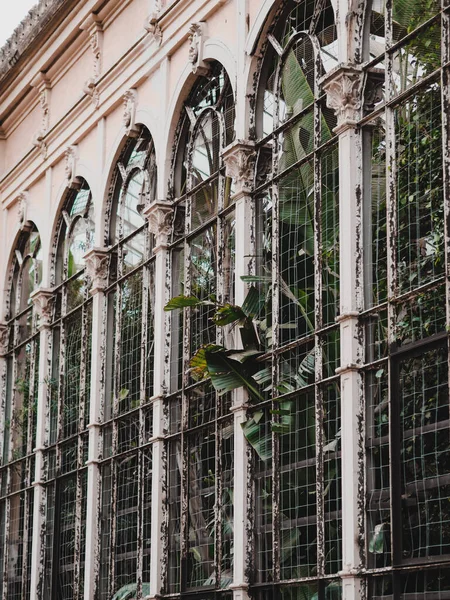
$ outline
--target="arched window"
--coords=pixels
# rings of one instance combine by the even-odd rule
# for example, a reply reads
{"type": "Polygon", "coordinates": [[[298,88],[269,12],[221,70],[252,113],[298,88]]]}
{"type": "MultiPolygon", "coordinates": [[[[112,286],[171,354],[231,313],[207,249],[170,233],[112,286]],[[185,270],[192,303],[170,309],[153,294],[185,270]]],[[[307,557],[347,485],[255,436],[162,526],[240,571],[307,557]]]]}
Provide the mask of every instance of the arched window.
{"type": "MultiPolygon", "coordinates": [[[[246,424],[247,438],[254,450],[254,506],[255,584],[272,583],[282,598],[313,597],[331,597],[340,584],[324,577],[338,574],[341,566],[340,405],[339,378],[334,374],[339,362],[339,327],[336,322],[339,306],[338,146],[333,130],[336,125],[334,114],[327,108],[319,80],[337,64],[337,44],[333,10],[330,1],[303,0],[287,4],[269,31],[260,68],[256,107],[257,157],[254,199],[257,217],[257,287],[265,302],[259,318],[260,338],[267,351],[267,366],[254,377],[264,385],[268,400],[252,409],[246,424]],[[309,578],[309,582],[286,588],[281,587],[282,581],[309,578]]],[[[257,599],[272,598],[273,589],[261,587],[257,599]]]]}
{"type": "Polygon", "coordinates": [[[400,3],[373,2],[368,57],[367,80],[378,87],[377,101],[369,107],[362,123],[371,165],[366,184],[365,226],[372,252],[367,256],[365,273],[366,315],[366,386],[368,518],[368,567],[374,569],[415,565],[418,571],[371,578],[371,595],[396,597],[423,597],[441,593],[441,583],[448,570],[437,568],[424,572],[423,565],[450,559],[450,489],[448,483],[450,471],[448,365],[448,250],[445,239],[448,234],[448,168],[443,150],[448,147],[448,72],[445,67],[449,58],[446,36],[448,18],[438,1],[400,3]]]}
{"type": "Polygon", "coordinates": [[[68,190],[57,228],[56,251],[53,257],[51,278],[54,289],[54,307],[51,330],[52,371],[49,383],[48,434],[45,446],[46,527],[45,544],[45,569],[44,596],[70,600],[83,590],[87,480],[88,425],[89,421],[92,311],[92,301],[84,271],[84,255],[93,246],[94,233],[93,206],[91,193],[87,183],[83,180],[78,190],[68,190]]]}
{"type": "MultiPolygon", "coordinates": [[[[213,306],[200,306],[183,312],[173,313],[171,329],[172,354],[171,359],[171,395],[168,401],[171,418],[168,446],[168,497],[169,515],[167,592],[177,592],[200,588],[226,588],[232,580],[233,421],[229,412],[230,396],[219,397],[209,383],[196,383],[190,374],[189,359],[201,345],[219,341],[221,333],[211,320],[213,306]]],[[[208,74],[198,79],[184,107],[178,131],[174,181],[175,217],[172,250],[172,295],[192,295],[202,300],[234,301],[234,273],[235,224],[234,207],[231,201],[231,180],[225,177],[221,152],[234,138],[234,100],[232,87],[224,68],[218,63],[212,63],[208,74]]]]}
{"type": "Polygon", "coordinates": [[[107,235],[111,248],[109,252],[109,285],[107,289],[107,319],[106,386],[103,411],[103,460],[100,465],[102,486],[101,513],[102,522],[100,572],[100,598],[108,600],[116,593],[131,589],[139,599],[149,594],[150,561],[151,491],[152,481],[151,458],[153,374],[154,341],[153,337],[154,259],[152,253],[153,241],[142,213],[145,206],[155,199],[156,183],[156,169],[154,143],[149,132],[143,125],[137,137],[128,139],[115,167],[111,187],[109,228],[107,235]]]}
{"type": "Polygon", "coordinates": [[[31,486],[34,479],[34,459],[33,454],[36,438],[36,430],[39,358],[39,334],[37,330],[38,323],[31,301],[31,294],[40,283],[42,260],[39,233],[34,225],[28,224],[21,233],[16,245],[11,274],[11,284],[9,292],[8,349],[6,357],[6,385],[2,391],[2,419],[0,425],[1,462],[0,475],[0,588],[7,589],[7,597],[12,600],[26,598],[30,596],[31,552],[34,490],[31,486]]]}

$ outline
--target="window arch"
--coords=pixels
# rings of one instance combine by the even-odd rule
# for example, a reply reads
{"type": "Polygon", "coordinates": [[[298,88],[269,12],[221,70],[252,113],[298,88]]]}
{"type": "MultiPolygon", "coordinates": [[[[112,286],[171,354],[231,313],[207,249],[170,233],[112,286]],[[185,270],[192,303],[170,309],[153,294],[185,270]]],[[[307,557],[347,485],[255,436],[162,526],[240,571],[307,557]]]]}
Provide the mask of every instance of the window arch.
{"type": "Polygon", "coordinates": [[[154,336],[154,273],[153,238],[150,234],[142,212],[146,205],[155,200],[157,177],[154,143],[148,130],[142,125],[137,135],[127,141],[114,169],[109,200],[110,212],[107,237],[111,246],[109,252],[109,279],[106,291],[107,315],[106,348],[106,385],[103,410],[103,459],[100,465],[102,487],[101,514],[102,521],[100,575],[100,598],[108,599],[118,592],[132,589],[140,599],[149,593],[150,565],[152,457],[150,440],[152,436],[152,416],[154,336]]]}
{"type": "Polygon", "coordinates": [[[271,584],[270,590],[261,586],[258,598],[271,598],[273,584],[282,598],[296,597],[296,593],[326,597],[340,586],[328,576],[337,575],[341,567],[340,404],[339,378],[334,374],[339,362],[339,326],[336,322],[339,304],[339,244],[338,145],[333,131],[336,125],[334,114],[327,107],[320,85],[321,78],[338,63],[336,30],[331,2],[305,1],[286,3],[269,31],[260,66],[255,118],[257,156],[254,199],[257,218],[256,285],[265,303],[260,315],[260,338],[267,351],[267,368],[260,373],[270,399],[250,411],[247,427],[255,430],[250,441],[254,451],[255,561],[254,584],[271,584]],[[309,582],[283,589],[282,582],[307,578],[309,582]]]}
{"type": "Polygon", "coordinates": [[[47,412],[49,423],[44,455],[46,467],[44,475],[46,494],[46,519],[44,595],[69,600],[79,597],[83,589],[87,484],[88,425],[89,421],[92,315],[92,300],[89,294],[89,285],[84,270],[84,256],[93,245],[94,235],[94,217],[92,195],[87,182],[82,180],[78,188],[67,191],[57,228],[51,276],[53,288],[54,302],[51,324],[51,343],[52,361],[47,412]]]}
{"type": "Polygon", "coordinates": [[[28,223],[21,233],[17,242],[12,266],[7,315],[8,349],[6,356],[6,387],[2,390],[4,411],[2,415],[0,434],[1,460],[0,475],[0,586],[6,586],[8,599],[29,598],[31,573],[31,544],[33,532],[33,508],[34,492],[32,485],[34,478],[34,451],[36,436],[37,401],[39,372],[39,343],[38,320],[33,308],[31,296],[40,283],[42,275],[42,254],[39,234],[34,224],[28,223]]]}
{"type": "MultiPolygon", "coordinates": [[[[231,398],[217,395],[210,383],[196,383],[189,373],[189,358],[203,344],[220,341],[220,333],[211,321],[212,311],[210,306],[201,306],[189,311],[172,313],[171,336],[172,345],[170,395],[167,401],[170,418],[168,450],[168,553],[167,592],[174,593],[200,588],[227,588],[232,580],[232,568],[233,421],[229,412],[231,398]],[[181,420],[182,412],[187,417],[181,420]]],[[[178,128],[173,185],[175,212],[171,251],[172,271],[172,296],[193,295],[202,300],[234,301],[234,288],[235,216],[230,179],[225,176],[221,152],[234,138],[234,96],[228,76],[222,65],[212,62],[208,74],[198,79],[185,103],[178,128]]]]}

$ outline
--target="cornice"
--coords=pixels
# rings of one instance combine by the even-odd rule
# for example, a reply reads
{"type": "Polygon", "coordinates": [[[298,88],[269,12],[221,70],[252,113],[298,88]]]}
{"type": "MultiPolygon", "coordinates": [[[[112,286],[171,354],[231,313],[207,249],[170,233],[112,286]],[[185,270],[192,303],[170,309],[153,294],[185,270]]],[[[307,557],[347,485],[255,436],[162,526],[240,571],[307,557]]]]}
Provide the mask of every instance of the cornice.
{"type": "Polygon", "coordinates": [[[23,155],[0,179],[0,188],[5,199],[2,207],[7,208],[14,203],[14,198],[21,189],[30,187],[44,172],[49,167],[62,160],[67,146],[78,143],[89,131],[95,127],[99,120],[109,114],[123,103],[123,94],[128,89],[137,88],[156,70],[167,57],[172,55],[181,44],[188,39],[189,26],[195,13],[196,20],[204,20],[219,8],[224,2],[218,3],[214,0],[198,0],[194,3],[183,0],[178,4],[184,5],[183,22],[176,22],[176,33],[169,35],[160,46],[151,40],[143,28],[143,34],[100,78],[97,83],[100,96],[99,108],[94,109],[90,98],[82,94],[65,113],[61,119],[53,124],[45,136],[47,148],[47,157],[45,161],[36,160],[34,148],[27,148],[23,155]]]}
{"type": "Polygon", "coordinates": [[[66,9],[73,4],[73,0],[41,0],[30,10],[27,15],[16,28],[11,36],[0,49],[0,82],[5,78],[35,41],[51,27],[58,16],[66,9]]]}

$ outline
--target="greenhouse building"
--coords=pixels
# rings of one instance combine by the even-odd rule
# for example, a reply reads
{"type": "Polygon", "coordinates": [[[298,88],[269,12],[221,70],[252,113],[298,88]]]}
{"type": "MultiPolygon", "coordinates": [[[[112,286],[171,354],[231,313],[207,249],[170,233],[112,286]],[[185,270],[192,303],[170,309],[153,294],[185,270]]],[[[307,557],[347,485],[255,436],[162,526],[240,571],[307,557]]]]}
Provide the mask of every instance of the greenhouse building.
{"type": "Polygon", "coordinates": [[[450,0],[39,0],[0,50],[0,600],[450,600],[450,411],[449,384],[450,287],[450,0]]]}

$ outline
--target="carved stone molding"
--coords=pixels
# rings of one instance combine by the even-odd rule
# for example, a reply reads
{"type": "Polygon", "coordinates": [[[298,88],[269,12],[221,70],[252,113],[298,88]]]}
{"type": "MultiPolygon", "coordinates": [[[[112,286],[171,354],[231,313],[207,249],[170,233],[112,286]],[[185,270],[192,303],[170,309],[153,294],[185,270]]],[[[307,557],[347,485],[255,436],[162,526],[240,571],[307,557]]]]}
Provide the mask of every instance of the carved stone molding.
{"type": "Polygon", "coordinates": [[[39,318],[40,325],[40,329],[49,327],[52,321],[55,298],[53,291],[51,289],[39,288],[33,292],[30,297],[32,301],[35,311],[39,318]]]}
{"type": "Polygon", "coordinates": [[[146,20],[144,24],[144,28],[147,32],[150,37],[154,40],[157,45],[160,45],[162,42],[162,31],[159,25],[158,21],[158,17],[157,13],[152,13],[146,20]]]}
{"type": "Polygon", "coordinates": [[[50,100],[51,86],[50,81],[45,73],[41,71],[35,76],[31,82],[32,87],[37,88],[39,95],[39,104],[41,108],[41,131],[45,134],[49,130],[50,120],[50,100]]]}
{"type": "Polygon", "coordinates": [[[166,246],[172,229],[173,213],[173,205],[167,201],[157,200],[147,206],[143,211],[143,216],[148,220],[149,230],[155,237],[155,248],[162,246],[166,246]]]}
{"type": "Polygon", "coordinates": [[[66,148],[65,153],[65,172],[67,187],[72,188],[78,188],[78,182],[76,176],[77,165],[78,157],[78,145],[71,145],[66,148]]]}
{"type": "Polygon", "coordinates": [[[327,96],[327,106],[335,111],[339,123],[334,131],[338,132],[350,127],[354,127],[362,115],[363,99],[363,73],[361,67],[348,64],[341,64],[327,74],[320,82],[327,96]]]}
{"type": "Polygon", "coordinates": [[[209,66],[203,60],[203,49],[206,38],[206,22],[197,22],[191,24],[188,35],[189,43],[189,62],[191,63],[192,73],[200,75],[206,75],[209,70],[209,66]]]}
{"type": "Polygon", "coordinates": [[[136,89],[130,89],[125,92],[123,99],[124,103],[123,120],[123,124],[126,130],[127,135],[132,135],[136,133],[135,118],[136,114],[138,97],[136,89]]]}
{"type": "Polygon", "coordinates": [[[33,147],[37,148],[39,151],[43,159],[46,159],[47,155],[47,145],[45,141],[45,132],[39,130],[33,137],[32,143],[33,147]]]}
{"type": "Polygon", "coordinates": [[[92,99],[90,100],[96,108],[99,106],[99,93],[97,89],[95,79],[91,76],[85,83],[83,87],[83,92],[92,99]]]}
{"type": "Polygon", "coordinates": [[[94,63],[93,68],[94,74],[94,78],[97,79],[100,77],[102,69],[102,51],[101,44],[102,34],[102,30],[99,25],[90,35],[90,45],[93,53],[94,63]]]}
{"type": "Polygon", "coordinates": [[[91,293],[93,294],[106,288],[108,283],[110,256],[107,248],[98,248],[94,247],[87,252],[84,256],[85,266],[85,272],[91,283],[91,293]]]}
{"type": "Polygon", "coordinates": [[[28,190],[24,190],[17,196],[18,210],[18,220],[20,229],[23,230],[27,220],[27,213],[29,194],[28,190]]]}
{"type": "Polygon", "coordinates": [[[248,193],[253,187],[254,174],[256,159],[255,143],[247,140],[236,140],[222,151],[222,156],[225,166],[226,175],[234,180],[237,194],[242,193],[248,193]]]}
{"type": "Polygon", "coordinates": [[[89,38],[89,42],[93,55],[93,77],[96,82],[101,75],[102,69],[103,38],[103,26],[100,18],[96,13],[91,13],[80,26],[81,29],[87,31],[89,38]]]}
{"type": "Polygon", "coordinates": [[[8,351],[9,341],[10,330],[9,326],[5,323],[0,323],[0,357],[4,356],[6,355],[8,351]]]}

